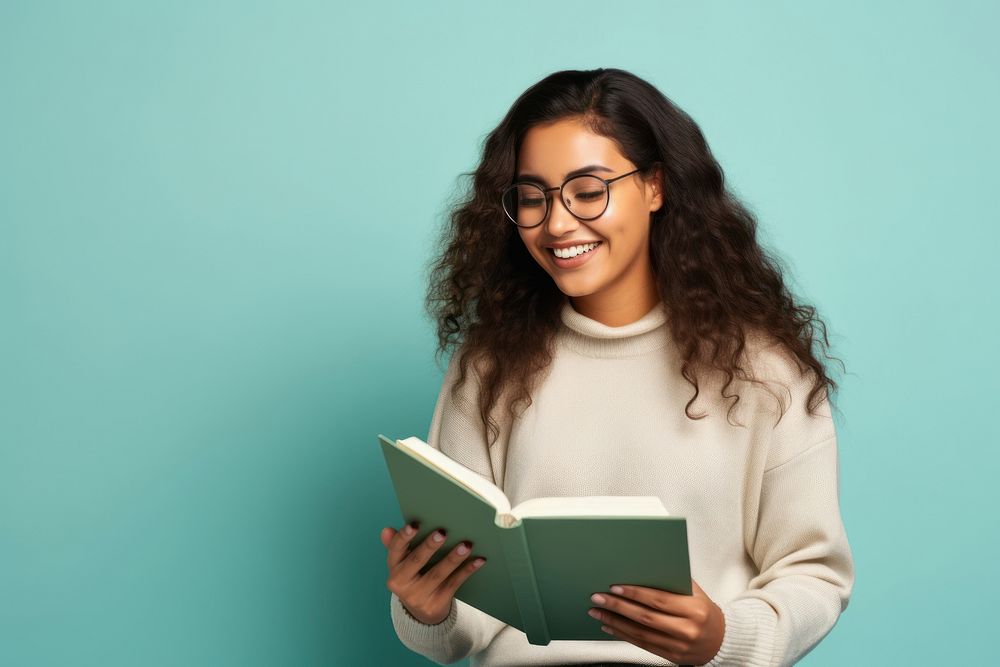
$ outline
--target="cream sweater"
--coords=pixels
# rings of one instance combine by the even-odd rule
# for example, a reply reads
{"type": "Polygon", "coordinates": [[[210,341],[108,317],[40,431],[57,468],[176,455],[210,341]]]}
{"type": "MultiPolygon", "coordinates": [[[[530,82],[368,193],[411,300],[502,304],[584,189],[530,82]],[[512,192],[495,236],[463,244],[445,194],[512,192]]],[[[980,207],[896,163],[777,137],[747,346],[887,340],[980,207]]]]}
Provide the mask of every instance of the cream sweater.
{"type": "MultiPolygon", "coordinates": [[[[695,390],[680,374],[680,360],[668,334],[665,309],[661,303],[636,322],[613,328],[576,312],[567,299],[563,306],[555,356],[525,413],[502,427],[501,438],[487,454],[475,403],[474,377],[464,387],[458,402],[447,395],[457,377],[458,355],[449,364],[431,422],[427,443],[499,485],[514,504],[539,496],[656,495],[671,514],[687,517],[692,576],[724,613],[726,626],[723,644],[710,667],[789,665],[803,657],[832,629],[849,600],[854,580],[854,560],[840,515],[837,440],[829,402],[824,399],[817,417],[804,411],[812,374],[800,376],[790,355],[777,345],[763,346],[763,336],[749,340],[746,354],[755,378],[766,380],[788,410],[774,427],[781,406],[763,387],[735,379],[725,393],[742,395],[729,424],[726,413],[731,403],[718,393],[723,380],[702,381],[691,414],[710,413],[703,420],[688,420],[683,409],[695,390]]],[[[457,599],[444,622],[428,626],[411,617],[395,594],[389,594],[393,626],[402,644],[441,665],[471,657],[471,666],[557,665],[611,662],[650,665],[676,664],[625,641],[553,641],[547,646],[529,645],[525,634],[457,599]]]]}

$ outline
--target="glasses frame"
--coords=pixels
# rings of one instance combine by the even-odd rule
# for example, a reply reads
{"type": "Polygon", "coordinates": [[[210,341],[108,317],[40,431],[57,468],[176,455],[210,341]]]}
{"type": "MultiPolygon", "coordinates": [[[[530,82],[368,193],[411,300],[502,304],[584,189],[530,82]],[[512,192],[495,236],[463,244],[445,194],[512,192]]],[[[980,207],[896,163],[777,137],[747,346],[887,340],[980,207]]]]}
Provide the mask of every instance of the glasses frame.
{"type": "Polygon", "coordinates": [[[602,216],[610,203],[611,192],[610,185],[619,180],[636,173],[644,171],[641,167],[627,173],[607,179],[602,178],[593,174],[580,174],[567,179],[559,186],[550,188],[544,188],[539,184],[528,181],[516,181],[503,191],[501,198],[501,205],[507,218],[518,227],[526,229],[535,228],[545,222],[551,209],[551,199],[550,192],[559,191],[559,196],[567,210],[577,219],[583,221],[589,221],[594,220],[602,216]],[[607,196],[604,207],[600,213],[594,216],[586,218],[578,215],[567,206],[563,197],[563,189],[568,182],[584,177],[597,179],[604,183],[607,196]],[[507,210],[503,200],[507,193],[514,187],[520,185],[531,185],[542,191],[545,204],[545,210],[541,221],[533,225],[521,225],[516,222],[507,210]]]}

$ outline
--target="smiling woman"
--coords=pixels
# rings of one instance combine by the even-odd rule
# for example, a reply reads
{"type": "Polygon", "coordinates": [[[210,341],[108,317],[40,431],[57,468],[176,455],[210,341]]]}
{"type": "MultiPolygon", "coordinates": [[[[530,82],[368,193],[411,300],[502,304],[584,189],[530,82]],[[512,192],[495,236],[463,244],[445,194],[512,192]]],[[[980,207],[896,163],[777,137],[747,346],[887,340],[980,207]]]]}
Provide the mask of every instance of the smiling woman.
{"type": "Polygon", "coordinates": [[[595,133],[577,116],[534,126],[525,133],[520,150],[518,180],[525,180],[527,171],[544,175],[529,177],[544,184],[545,173],[551,180],[571,179],[553,190],[563,190],[562,197],[552,197],[554,204],[532,208],[530,224],[523,224],[512,216],[524,245],[541,267],[549,273],[559,290],[570,297],[575,310],[605,324],[616,326],[637,320],[659,301],[649,255],[650,214],[663,206],[662,170],[650,170],[644,179],[639,169],[622,155],[612,139],[595,133]],[[571,167],[594,159],[597,163],[576,171],[571,167]],[[602,173],[622,176],[605,181],[593,174],[602,173]]]}
{"type": "Polygon", "coordinates": [[[590,598],[590,614],[608,636],[607,641],[554,641],[544,646],[530,644],[525,634],[454,597],[454,592],[481,567],[473,545],[462,544],[424,573],[422,569],[446,538],[409,545],[416,531],[384,528],[392,624],[404,645],[443,665],[470,656],[472,665],[587,664],[789,665],[805,655],[831,630],[851,597],[855,565],[840,514],[837,441],[827,389],[835,385],[814,353],[815,310],[792,297],[775,262],[757,245],[755,218],[723,187],[723,174],[695,122],[648,82],[620,69],[556,71],[525,91],[489,135],[468,198],[453,211],[432,275],[427,305],[438,323],[439,354],[452,350],[426,442],[500,486],[513,504],[544,496],[657,495],[671,514],[687,517],[693,595],[681,595],[627,581],[613,582],[590,598]]]}

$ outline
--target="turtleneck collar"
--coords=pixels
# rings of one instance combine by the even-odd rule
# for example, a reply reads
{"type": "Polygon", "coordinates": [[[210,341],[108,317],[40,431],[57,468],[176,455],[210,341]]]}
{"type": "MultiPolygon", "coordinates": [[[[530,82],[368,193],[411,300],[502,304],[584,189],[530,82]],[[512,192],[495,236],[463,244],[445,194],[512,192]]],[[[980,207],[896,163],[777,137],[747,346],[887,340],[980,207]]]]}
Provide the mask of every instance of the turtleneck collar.
{"type": "Polygon", "coordinates": [[[610,326],[588,317],[575,310],[567,297],[561,308],[560,315],[563,326],[561,332],[564,343],[570,348],[587,356],[594,357],[615,358],[633,356],[665,347],[670,343],[666,325],[666,309],[663,303],[659,302],[646,314],[639,319],[623,326],[610,326]]]}

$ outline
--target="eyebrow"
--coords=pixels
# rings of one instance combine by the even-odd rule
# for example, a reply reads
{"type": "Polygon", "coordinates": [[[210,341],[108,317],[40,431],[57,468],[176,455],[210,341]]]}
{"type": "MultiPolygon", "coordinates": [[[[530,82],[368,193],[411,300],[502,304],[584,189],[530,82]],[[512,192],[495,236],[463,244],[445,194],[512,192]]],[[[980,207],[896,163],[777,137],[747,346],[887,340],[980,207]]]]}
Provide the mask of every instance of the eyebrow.
{"type": "MultiPolygon", "coordinates": [[[[595,171],[613,172],[614,170],[602,165],[594,164],[582,167],[569,172],[564,176],[564,180],[583,174],[595,171]]],[[[530,173],[522,173],[517,175],[516,180],[521,181],[533,182],[546,187],[546,183],[540,176],[530,173]]]]}

